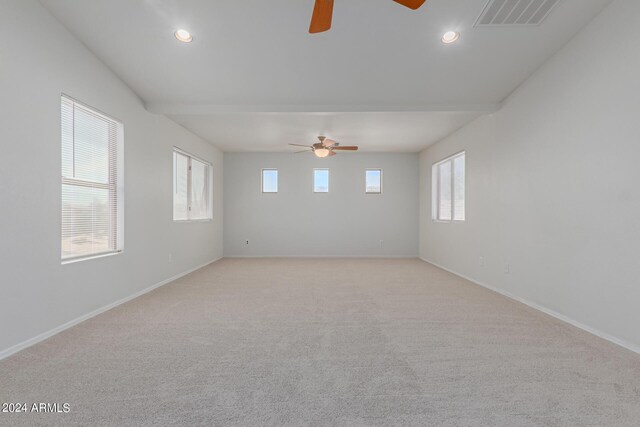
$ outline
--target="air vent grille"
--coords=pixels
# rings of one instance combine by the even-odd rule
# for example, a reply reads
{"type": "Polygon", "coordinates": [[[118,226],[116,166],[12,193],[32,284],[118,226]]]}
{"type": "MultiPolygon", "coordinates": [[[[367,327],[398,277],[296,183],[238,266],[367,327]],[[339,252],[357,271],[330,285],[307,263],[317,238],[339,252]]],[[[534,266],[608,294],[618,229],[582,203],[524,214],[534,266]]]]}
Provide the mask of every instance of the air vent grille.
{"type": "Polygon", "coordinates": [[[561,1],[559,0],[489,0],[482,13],[475,24],[476,27],[489,26],[533,26],[540,25],[549,14],[554,7],[561,1]]]}

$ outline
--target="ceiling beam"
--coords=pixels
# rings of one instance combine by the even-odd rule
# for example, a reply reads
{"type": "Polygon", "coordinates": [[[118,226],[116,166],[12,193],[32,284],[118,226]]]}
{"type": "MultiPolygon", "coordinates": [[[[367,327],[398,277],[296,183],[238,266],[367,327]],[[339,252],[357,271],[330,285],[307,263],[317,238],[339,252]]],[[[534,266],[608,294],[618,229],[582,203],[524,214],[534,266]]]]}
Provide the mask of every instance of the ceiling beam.
{"type": "Polygon", "coordinates": [[[339,105],[322,105],[318,104],[306,105],[287,105],[283,104],[269,105],[185,104],[146,103],[145,107],[149,112],[166,115],[206,115],[232,113],[316,113],[320,114],[333,113],[352,113],[375,112],[385,113],[400,112],[464,112],[493,113],[500,109],[501,104],[442,105],[339,105]]]}

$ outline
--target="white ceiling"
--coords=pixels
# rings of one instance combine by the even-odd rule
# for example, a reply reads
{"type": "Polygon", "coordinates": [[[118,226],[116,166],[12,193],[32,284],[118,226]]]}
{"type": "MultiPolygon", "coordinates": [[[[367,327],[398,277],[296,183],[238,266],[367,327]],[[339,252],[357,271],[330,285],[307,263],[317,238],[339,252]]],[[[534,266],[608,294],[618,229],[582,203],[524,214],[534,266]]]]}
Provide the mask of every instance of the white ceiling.
{"type": "Polygon", "coordinates": [[[562,0],[541,26],[477,28],[473,26],[488,0],[429,0],[419,11],[411,11],[390,0],[335,0],[333,27],[328,33],[309,35],[307,31],[314,0],[83,0],[40,0],[43,4],[136,92],[152,112],[163,113],[226,151],[287,150],[287,142],[304,142],[324,132],[344,143],[357,144],[370,151],[417,151],[443,137],[479,115],[497,109],[501,101],[612,0],[562,0]],[[192,44],[181,44],[172,37],[176,28],[188,28],[195,36],[192,44]],[[441,34],[452,28],[462,33],[459,43],[447,46],[440,43],[441,34]]]}
{"type": "Polygon", "coordinates": [[[343,145],[358,145],[365,151],[378,151],[415,152],[420,147],[425,147],[425,141],[437,141],[476,117],[478,113],[460,112],[443,113],[437,112],[399,112],[385,113],[371,112],[365,113],[356,112],[352,113],[252,113],[248,114],[224,113],[209,115],[170,115],[172,119],[197,134],[209,136],[223,151],[271,151],[296,150],[287,143],[310,144],[317,142],[317,135],[326,135],[338,141],[343,145]]]}

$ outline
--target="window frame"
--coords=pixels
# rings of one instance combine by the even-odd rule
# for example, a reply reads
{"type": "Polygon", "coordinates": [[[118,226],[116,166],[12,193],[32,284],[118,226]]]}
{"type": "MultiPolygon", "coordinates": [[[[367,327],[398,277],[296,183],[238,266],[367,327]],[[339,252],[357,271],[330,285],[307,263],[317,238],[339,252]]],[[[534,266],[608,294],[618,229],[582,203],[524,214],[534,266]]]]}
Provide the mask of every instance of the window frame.
{"type": "Polygon", "coordinates": [[[328,168],[313,168],[312,185],[312,189],[314,194],[328,194],[330,191],[330,169],[328,168]],[[326,171],[327,173],[327,190],[325,191],[316,191],[316,171],[326,171]]]}
{"type": "Polygon", "coordinates": [[[172,220],[176,223],[203,222],[209,222],[213,220],[213,167],[212,163],[200,157],[194,155],[174,145],[172,152],[172,176],[173,180],[172,185],[173,186],[172,193],[172,220]],[[206,165],[207,176],[205,181],[206,185],[206,192],[207,218],[191,218],[192,186],[192,160],[195,160],[206,165]],[[177,178],[176,171],[176,154],[187,157],[187,219],[175,219],[175,183],[177,178]]]}
{"type": "Polygon", "coordinates": [[[365,194],[380,195],[383,193],[383,169],[381,168],[366,168],[365,171],[365,194]],[[367,191],[367,181],[366,174],[370,171],[379,171],[380,175],[380,190],[376,192],[372,191],[367,191]]]}
{"type": "Polygon", "coordinates": [[[277,168],[271,168],[262,168],[261,171],[261,193],[264,194],[278,194],[279,192],[279,172],[277,168]],[[265,178],[264,172],[266,171],[275,171],[276,173],[276,190],[274,191],[265,191],[264,182],[264,176],[265,178]]]}
{"type": "Polygon", "coordinates": [[[432,164],[432,222],[449,223],[464,223],[466,219],[466,150],[462,150],[439,161],[432,164]],[[464,180],[465,206],[464,219],[455,219],[455,175],[454,160],[461,157],[465,157],[464,180]],[[451,203],[451,219],[440,219],[440,166],[446,163],[450,163],[451,171],[450,183],[451,203]]]}
{"type": "MultiPolygon", "coordinates": [[[[116,255],[123,253],[125,248],[124,243],[125,237],[124,226],[124,125],[122,121],[104,112],[62,92],[60,96],[60,147],[61,151],[60,164],[60,226],[60,237],[61,241],[60,252],[61,265],[70,264],[93,259],[116,255]],[[109,149],[108,159],[109,176],[108,183],[104,183],[82,179],[65,177],[63,173],[63,158],[62,149],[64,151],[62,107],[63,102],[70,102],[75,110],[76,106],[114,125],[116,134],[115,153],[109,149]],[[109,239],[115,238],[113,245],[114,249],[86,254],[77,256],[63,257],[62,246],[64,215],[64,205],[62,191],[64,185],[76,186],[105,189],[109,191],[109,199],[115,199],[115,208],[111,213],[110,218],[113,222],[110,227],[115,227],[115,233],[109,239]]],[[[75,129],[75,116],[72,123],[75,129]]],[[[75,149],[75,137],[74,139],[74,151],[75,149]]]]}

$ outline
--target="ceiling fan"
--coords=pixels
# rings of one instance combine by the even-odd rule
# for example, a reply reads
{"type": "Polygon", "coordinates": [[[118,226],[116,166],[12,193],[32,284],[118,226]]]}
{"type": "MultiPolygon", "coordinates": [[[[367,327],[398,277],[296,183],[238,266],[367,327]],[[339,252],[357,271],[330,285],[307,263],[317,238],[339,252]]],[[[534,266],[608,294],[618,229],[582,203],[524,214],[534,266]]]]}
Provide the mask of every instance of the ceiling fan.
{"type": "Polygon", "coordinates": [[[319,158],[323,158],[336,155],[336,151],[357,151],[359,146],[340,146],[335,140],[328,139],[324,136],[319,136],[318,138],[320,142],[314,144],[310,146],[298,144],[288,144],[294,146],[307,147],[306,150],[299,151],[294,154],[310,151],[319,158]]]}
{"type": "MultiPolygon", "coordinates": [[[[333,11],[334,0],[315,0],[315,3],[312,18],[309,30],[310,33],[317,33],[326,31],[331,28],[332,15],[333,11]]],[[[394,0],[394,1],[411,9],[416,10],[424,4],[426,0],[394,0]]]]}

